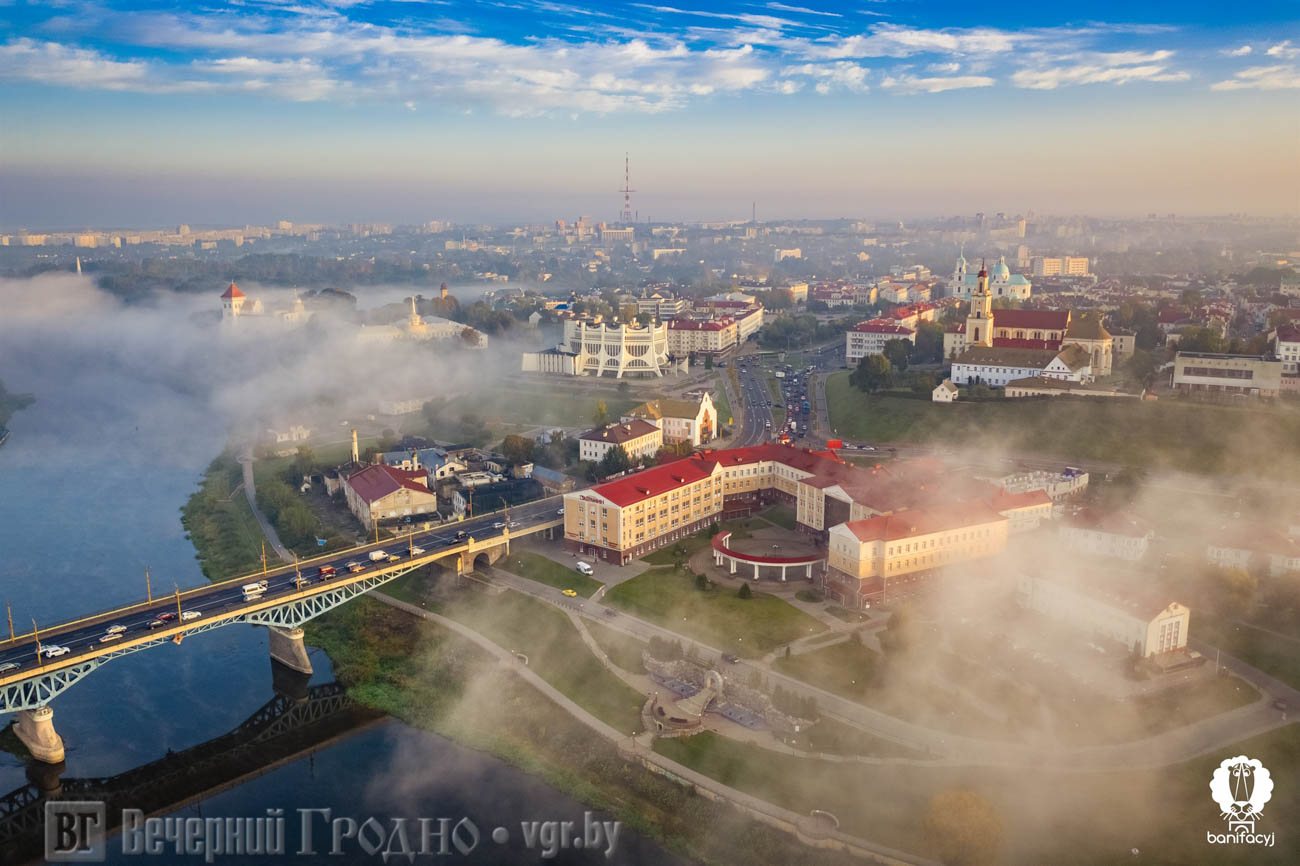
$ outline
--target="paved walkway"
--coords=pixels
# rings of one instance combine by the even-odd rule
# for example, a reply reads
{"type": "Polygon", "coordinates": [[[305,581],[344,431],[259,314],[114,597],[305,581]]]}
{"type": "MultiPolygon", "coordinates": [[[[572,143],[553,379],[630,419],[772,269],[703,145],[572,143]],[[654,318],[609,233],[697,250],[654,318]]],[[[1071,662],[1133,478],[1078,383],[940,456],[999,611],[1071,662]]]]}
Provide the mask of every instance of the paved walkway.
{"type": "MultiPolygon", "coordinates": [[[[1273,709],[1270,702],[1278,696],[1289,701],[1292,707],[1300,706],[1300,694],[1237,660],[1224,656],[1224,666],[1263,690],[1265,696],[1251,704],[1148,738],[1123,743],[1068,748],[987,740],[930,728],[889,715],[775,671],[761,661],[747,660],[732,666],[721,660],[721,651],[698,640],[619,611],[615,616],[602,615],[599,605],[589,601],[575,605],[563,597],[558,590],[497,569],[496,574],[501,583],[523,593],[599,619],[605,625],[647,642],[652,635],[697,646],[703,658],[724,669],[743,672],[745,668],[757,669],[768,682],[799,695],[814,698],[825,716],[932,757],[928,759],[863,759],[863,762],[934,764],[959,766],[1042,767],[1088,771],[1104,771],[1161,767],[1191,759],[1291,723],[1286,712],[1273,709]]],[[[1214,651],[1200,650],[1212,658],[1214,651]]]]}
{"type": "MultiPolygon", "coordinates": [[[[510,652],[465,625],[375,590],[371,596],[384,603],[410,614],[436,623],[457,633],[479,646],[577,720],[617,746],[620,752],[644,764],[656,766],[671,778],[685,781],[696,788],[706,790],[769,824],[801,824],[806,816],[777,806],[715,780],[653,751],[653,733],[641,732],[634,738],[614,728],[585,710],[521,662],[510,652]]],[[[873,855],[880,862],[940,866],[935,862],[834,830],[829,837],[873,855]]]]}
{"type": "Polygon", "coordinates": [[[254,459],[250,451],[246,450],[238,459],[242,467],[244,491],[250,507],[268,542],[281,560],[287,563],[291,563],[295,561],[292,553],[281,542],[276,531],[261,511],[257,503],[253,467],[254,459]]]}

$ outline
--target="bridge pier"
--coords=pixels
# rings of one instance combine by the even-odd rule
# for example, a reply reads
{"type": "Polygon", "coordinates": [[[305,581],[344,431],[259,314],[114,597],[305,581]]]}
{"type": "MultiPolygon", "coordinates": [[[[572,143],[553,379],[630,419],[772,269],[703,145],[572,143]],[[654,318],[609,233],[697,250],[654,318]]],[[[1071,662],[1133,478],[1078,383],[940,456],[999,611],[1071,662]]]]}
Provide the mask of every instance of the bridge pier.
{"type": "Polygon", "coordinates": [[[65,758],[65,747],[62,739],[55,730],[52,722],[53,712],[49,706],[42,706],[32,710],[23,710],[18,715],[18,720],[14,727],[15,734],[37,760],[49,764],[61,764],[65,758]]]}
{"type": "Polygon", "coordinates": [[[270,655],[273,660],[293,670],[307,674],[314,673],[303,643],[303,629],[299,627],[288,628],[268,627],[270,638],[270,655]]]}

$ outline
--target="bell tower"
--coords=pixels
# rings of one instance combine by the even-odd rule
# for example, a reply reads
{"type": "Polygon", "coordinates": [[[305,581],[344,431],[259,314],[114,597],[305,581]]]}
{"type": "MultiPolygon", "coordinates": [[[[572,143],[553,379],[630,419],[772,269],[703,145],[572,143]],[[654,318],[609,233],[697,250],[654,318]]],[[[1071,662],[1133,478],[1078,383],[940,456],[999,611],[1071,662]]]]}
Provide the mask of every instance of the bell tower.
{"type": "Polygon", "coordinates": [[[966,346],[992,346],[994,324],[993,320],[992,299],[988,286],[988,274],[982,261],[977,277],[977,284],[971,296],[970,307],[966,323],[966,346]]]}

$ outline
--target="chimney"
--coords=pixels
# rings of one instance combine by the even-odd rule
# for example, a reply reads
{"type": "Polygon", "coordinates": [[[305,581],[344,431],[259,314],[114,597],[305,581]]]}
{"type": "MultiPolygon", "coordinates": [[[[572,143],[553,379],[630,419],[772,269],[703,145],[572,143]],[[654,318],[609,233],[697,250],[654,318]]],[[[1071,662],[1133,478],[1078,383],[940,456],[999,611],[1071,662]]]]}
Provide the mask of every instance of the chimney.
{"type": "Polygon", "coordinates": [[[351,460],[354,464],[359,463],[359,456],[357,431],[354,427],[351,431],[351,460]]]}

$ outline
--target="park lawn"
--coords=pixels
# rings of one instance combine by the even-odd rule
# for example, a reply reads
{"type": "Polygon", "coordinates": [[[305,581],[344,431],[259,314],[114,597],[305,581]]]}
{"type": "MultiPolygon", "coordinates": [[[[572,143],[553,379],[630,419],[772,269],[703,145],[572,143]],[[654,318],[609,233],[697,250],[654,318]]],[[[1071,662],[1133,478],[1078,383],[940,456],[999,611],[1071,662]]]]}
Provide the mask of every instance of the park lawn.
{"type": "Polygon", "coordinates": [[[616,630],[596,621],[588,619],[585,624],[591,635],[615,664],[626,671],[633,673],[644,673],[642,654],[648,644],[632,636],[616,630]]]}
{"type": "Polygon", "coordinates": [[[514,551],[498,562],[496,567],[523,577],[560,589],[571,589],[577,592],[579,596],[586,598],[595,593],[603,584],[599,581],[579,573],[574,569],[539,554],[525,551],[514,551]]]}
{"type": "Polygon", "coordinates": [[[592,714],[616,728],[630,731],[638,728],[643,697],[606,668],[592,653],[564,612],[550,604],[511,590],[498,595],[472,591],[461,592],[450,602],[428,602],[429,609],[469,626],[507,650],[525,654],[532,670],[592,714]]]}
{"type": "Polygon", "coordinates": [[[758,514],[761,519],[780,527],[793,531],[796,527],[796,515],[794,510],[788,506],[782,505],[777,505],[758,514]]]}
{"type": "Polygon", "coordinates": [[[772,667],[779,672],[849,699],[864,703],[877,671],[883,660],[881,655],[852,639],[787,658],[778,657],[772,667]]]}
{"type": "Polygon", "coordinates": [[[708,645],[744,656],[757,656],[799,638],[826,630],[822,623],[774,596],[756,591],[750,599],[740,599],[734,590],[717,588],[706,591],[697,590],[693,576],[670,568],[660,568],[651,570],[611,588],[605,597],[608,603],[708,645]]]}
{"type": "Polygon", "coordinates": [[[1234,656],[1295,688],[1300,689],[1300,647],[1297,643],[1241,623],[1220,621],[1210,616],[1200,618],[1197,635],[1199,639],[1234,656]]]}
{"type": "Polygon", "coordinates": [[[1141,739],[1193,723],[1256,701],[1260,695],[1254,688],[1235,676],[1220,676],[1138,697],[1124,704],[1100,698],[1085,702],[1063,703],[1054,707],[1057,713],[1056,733],[1061,742],[1080,745],[1123,742],[1141,739]]]}
{"type": "Polygon", "coordinates": [[[971,788],[1001,815],[1001,851],[988,862],[1078,864],[1134,862],[1130,849],[1140,850],[1142,863],[1177,864],[1213,862],[1221,864],[1293,863],[1300,859],[1300,835],[1286,817],[1300,811],[1300,787],[1278,784],[1261,820],[1277,833],[1274,849],[1245,845],[1207,847],[1204,831],[1223,832],[1218,806],[1209,797],[1207,786],[1215,768],[1228,755],[1245,754],[1259,759],[1276,780],[1300,778],[1300,725],[1293,725],[1228,746],[1211,754],[1163,768],[1110,771],[1067,771],[1042,768],[954,767],[917,764],[883,764],[870,767],[781,754],[759,749],[708,732],[685,738],[656,740],[653,748],[661,754],[731,786],[804,814],[816,808],[832,810],[846,832],[923,856],[937,856],[934,835],[926,830],[925,818],[932,795],[956,788],[971,788]]]}
{"type": "Polygon", "coordinates": [[[832,426],[842,437],[877,442],[949,443],[976,446],[989,442],[1007,450],[1058,455],[1065,459],[1088,459],[1149,468],[1168,468],[1205,474],[1300,477],[1300,411],[1286,402],[1232,406],[1186,401],[1173,397],[1154,402],[1120,399],[995,400],[977,403],[936,404],[925,400],[889,395],[866,395],[849,385],[849,373],[839,372],[828,377],[826,388],[832,426]]]}
{"type": "Polygon", "coordinates": [[[715,376],[715,395],[713,399],[718,418],[718,426],[733,424],[732,409],[723,378],[715,376]]]}
{"type": "Polygon", "coordinates": [[[476,390],[473,395],[453,399],[445,410],[455,416],[465,413],[475,414],[489,423],[567,426],[591,425],[598,400],[604,400],[610,418],[616,421],[625,412],[642,401],[634,399],[602,394],[581,397],[568,390],[547,388],[540,386],[526,389],[502,389],[476,390]]]}
{"type": "MultiPolygon", "coordinates": [[[[677,547],[681,547],[684,558],[688,559],[698,551],[711,545],[712,538],[707,528],[674,544],[641,557],[642,561],[656,565],[675,565],[678,554],[677,547]]],[[[720,523],[721,530],[731,530],[735,539],[748,538],[751,534],[748,529],[762,526],[753,518],[747,518],[720,523]]]]}

